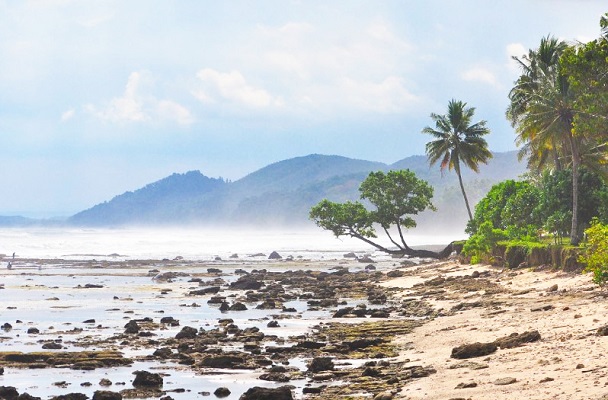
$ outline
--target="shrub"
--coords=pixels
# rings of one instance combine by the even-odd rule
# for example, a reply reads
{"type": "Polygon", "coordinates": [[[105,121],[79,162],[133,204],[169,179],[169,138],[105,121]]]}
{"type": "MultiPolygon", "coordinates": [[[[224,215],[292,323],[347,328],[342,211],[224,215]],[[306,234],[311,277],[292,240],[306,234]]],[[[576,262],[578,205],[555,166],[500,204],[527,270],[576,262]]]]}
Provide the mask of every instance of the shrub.
{"type": "Polygon", "coordinates": [[[586,240],[583,244],[583,251],[578,260],[585,265],[585,271],[592,272],[593,276],[592,281],[600,286],[604,286],[608,280],[608,225],[602,224],[597,219],[593,219],[589,228],[585,230],[586,240]]]}

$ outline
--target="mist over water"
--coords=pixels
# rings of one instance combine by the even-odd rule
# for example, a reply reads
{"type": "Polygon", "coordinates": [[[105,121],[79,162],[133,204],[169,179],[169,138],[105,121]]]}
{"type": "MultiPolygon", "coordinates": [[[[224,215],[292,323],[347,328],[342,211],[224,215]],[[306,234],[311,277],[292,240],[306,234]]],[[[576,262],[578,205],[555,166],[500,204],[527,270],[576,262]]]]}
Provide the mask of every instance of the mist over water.
{"type": "MultiPolygon", "coordinates": [[[[10,228],[0,230],[0,254],[11,255],[15,252],[18,258],[103,258],[118,254],[120,258],[133,259],[172,259],[179,256],[192,260],[208,260],[218,256],[224,259],[235,253],[241,256],[276,251],[284,256],[291,255],[315,259],[324,257],[333,252],[342,253],[347,251],[374,252],[373,247],[359,240],[347,237],[338,239],[329,232],[319,229],[281,230],[221,229],[137,228],[105,229],[46,228],[10,228]]],[[[412,232],[406,235],[406,240],[409,246],[432,244],[445,244],[462,237],[435,235],[416,236],[412,232]]],[[[388,245],[388,241],[381,237],[378,241],[388,245]]]]}

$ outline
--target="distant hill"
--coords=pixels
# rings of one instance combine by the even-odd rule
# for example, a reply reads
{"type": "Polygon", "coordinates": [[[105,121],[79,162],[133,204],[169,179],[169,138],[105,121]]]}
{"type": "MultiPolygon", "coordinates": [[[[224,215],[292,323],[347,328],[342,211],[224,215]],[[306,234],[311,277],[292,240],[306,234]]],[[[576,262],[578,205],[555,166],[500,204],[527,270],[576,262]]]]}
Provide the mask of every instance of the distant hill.
{"type": "MultiPolygon", "coordinates": [[[[358,189],[360,183],[372,171],[398,169],[411,169],[419,178],[429,181],[435,188],[434,204],[440,209],[437,213],[424,213],[417,218],[421,230],[433,231],[441,221],[461,232],[466,222],[466,213],[455,173],[447,172],[442,176],[438,166],[430,169],[425,156],[412,156],[390,165],[381,163],[336,156],[314,154],[273,163],[234,182],[206,177],[198,171],[191,171],[184,174],[175,174],[132,192],[127,192],[79,213],[68,219],[68,223],[83,226],[117,226],[133,224],[146,225],[244,225],[261,226],[310,225],[308,214],[310,208],[324,198],[334,201],[356,200],[359,196],[358,189]]],[[[488,165],[481,165],[479,175],[466,169],[463,176],[470,200],[474,204],[486,193],[493,184],[505,179],[517,177],[525,171],[525,164],[517,161],[516,152],[496,153],[488,165]]]]}
{"type": "Polygon", "coordinates": [[[108,226],[132,224],[147,224],[160,223],[180,219],[190,206],[205,198],[209,194],[226,185],[225,181],[221,179],[209,178],[203,175],[198,171],[191,171],[184,174],[175,173],[168,177],[148,185],[133,192],[127,192],[115,197],[111,200],[97,205],[89,209],[76,214],[69,219],[69,223],[77,225],[102,226],[108,226]]]}

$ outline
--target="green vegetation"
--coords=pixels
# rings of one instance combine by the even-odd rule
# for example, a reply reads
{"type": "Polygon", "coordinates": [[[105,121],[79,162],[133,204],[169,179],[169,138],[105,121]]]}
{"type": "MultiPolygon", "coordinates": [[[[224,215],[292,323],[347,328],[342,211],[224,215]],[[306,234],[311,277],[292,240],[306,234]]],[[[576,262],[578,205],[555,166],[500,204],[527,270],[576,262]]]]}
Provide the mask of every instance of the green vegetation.
{"type": "Polygon", "coordinates": [[[608,279],[608,228],[605,224],[608,220],[608,147],[608,14],[601,18],[602,37],[588,43],[571,46],[552,37],[542,38],[540,46],[521,58],[515,58],[521,68],[521,74],[509,94],[510,104],[506,114],[517,132],[516,142],[521,146],[519,156],[527,159],[529,172],[525,180],[518,181],[508,180],[495,185],[477,205],[474,216],[466,227],[470,237],[463,247],[463,254],[473,262],[496,262],[511,268],[520,266],[526,261],[533,263],[550,263],[559,267],[570,266],[577,261],[586,265],[593,274],[595,283],[604,285],[608,279]],[[572,247],[561,245],[564,236],[569,236],[572,247]],[[581,247],[576,247],[583,238],[582,231],[587,236],[581,247]]]}
{"type": "Polygon", "coordinates": [[[592,272],[593,276],[593,282],[603,287],[608,281],[608,225],[603,224],[594,218],[589,228],[585,230],[586,240],[583,247],[583,251],[578,260],[586,266],[586,271],[592,272]]]}
{"type": "Polygon", "coordinates": [[[490,133],[485,121],[472,123],[475,108],[466,106],[467,104],[461,101],[451,100],[448,104],[448,111],[446,115],[431,114],[431,118],[435,123],[436,128],[425,127],[422,132],[431,135],[436,139],[426,144],[426,152],[430,165],[434,164],[441,158],[440,168],[442,172],[446,169],[450,170],[454,169],[458,177],[459,183],[470,220],[473,218],[468,199],[463,184],[461,170],[461,161],[473,171],[478,172],[478,163],[486,164],[492,155],[483,136],[490,133]]]}
{"type": "Polygon", "coordinates": [[[411,249],[407,244],[404,237],[404,230],[416,226],[415,220],[411,217],[427,209],[434,210],[435,208],[431,202],[433,194],[433,188],[425,181],[418,179],[414,173],[408,170],[370,173],[359,187],[360,198],[373,206],[374,210],[369,210],[360,202],[335,203],[325,199],[312,208],[310,212],[310,218],[320,227],[333,233],[336,237],[345,236],[353,237],[363,241],[386,253],[438,258],[444,255],[438,253],[422,250],[411,249]],[[380,227],[397,250],[390,249],[373,241],[377,237],[376,226],[380,227]],[[391,232],[392,228],[397,232],[391,232]]]}

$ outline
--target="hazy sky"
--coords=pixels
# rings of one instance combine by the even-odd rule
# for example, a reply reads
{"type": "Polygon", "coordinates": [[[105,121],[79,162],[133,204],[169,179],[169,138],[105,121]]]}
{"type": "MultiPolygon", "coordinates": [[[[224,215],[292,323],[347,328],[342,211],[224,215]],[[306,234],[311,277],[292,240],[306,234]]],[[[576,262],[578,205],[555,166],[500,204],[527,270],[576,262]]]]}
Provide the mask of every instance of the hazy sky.
{"type": "Polygon", "coordinates": [[[504,117],[508,92],[519,72],[509,58],[536,46],[548,33],[570,41],[587,41],[599,36],[599,18],[608,8],[606,1],[564,0],[443,0],[295,1],[43,0],[20,1],[0,0],[0,149],[2,153],[0,215],[19,214],[30,216],[68,215],[177,172],[199,169],[204,175],[235,180],[273,162],[313,153],[328,154],[392,163],[410,155],[423,154],[427,137],[419,132],[430,123],[430,112],[443,113],[452,97],[476,107],[476,118],[487,120],[492,133],[487,139],[493,151],[514,150],[514,133],[504,117]]]}

